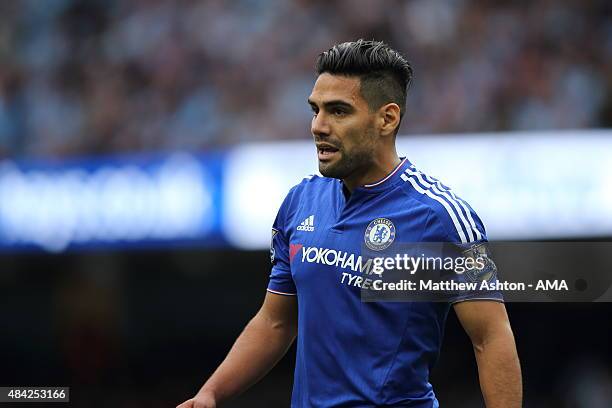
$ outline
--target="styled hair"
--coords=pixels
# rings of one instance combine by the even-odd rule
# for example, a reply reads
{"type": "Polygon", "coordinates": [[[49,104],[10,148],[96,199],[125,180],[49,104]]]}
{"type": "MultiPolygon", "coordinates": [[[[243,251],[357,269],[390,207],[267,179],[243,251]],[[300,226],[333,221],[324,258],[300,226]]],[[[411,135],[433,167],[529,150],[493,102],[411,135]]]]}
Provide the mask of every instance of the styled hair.
{"type": "Polygon", "coordinates": [[[412,67],[402,55],[383,42],[359,39],[353,42],[346,42],[335,45],[328,50],[321,53],[316,60],[316,74],[329,73],[334,75],[355,76],[360,79],[360,92],[371,110],[375,110],[388,103],[396,103],[400,108],[400,120],[405,113],[407,91],[411,83],[413,75],[412,67]]]}

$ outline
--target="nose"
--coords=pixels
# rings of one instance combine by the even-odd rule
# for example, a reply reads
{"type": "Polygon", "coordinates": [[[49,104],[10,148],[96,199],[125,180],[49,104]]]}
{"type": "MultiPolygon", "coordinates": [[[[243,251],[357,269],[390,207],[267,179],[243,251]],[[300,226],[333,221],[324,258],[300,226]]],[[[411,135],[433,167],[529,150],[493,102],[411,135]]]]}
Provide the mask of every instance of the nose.
{"type": "Polygon", "coordinates": [[[326,116],[324,112],[320,112],[315,116],[313,116],[311,124],[311,132],[313,136],[322,137],[328,136],[330,133],[330,127],[327,120],[326,116]]]}

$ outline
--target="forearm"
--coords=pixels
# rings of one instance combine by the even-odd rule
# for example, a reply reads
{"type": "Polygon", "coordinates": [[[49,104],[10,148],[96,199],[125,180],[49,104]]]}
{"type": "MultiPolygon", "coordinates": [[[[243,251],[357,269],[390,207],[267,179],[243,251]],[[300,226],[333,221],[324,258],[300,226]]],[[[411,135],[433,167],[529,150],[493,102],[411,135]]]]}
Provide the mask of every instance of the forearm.
{"type": "Polygon", "coordinates": [[[201,389],[199,393],[212,393],[218,403],[238,395],[262,378],[284,356],[295,337],[296,328],[271,321],[258,314],[249,323],[236,341],[225,359],[201,389]]]}
{"type": "Polygon", "coordinates": [[[520,365],[512,332],[508,326],[507,331],[493,336],[480,344],[474,346],[478,368],[480,384],[485,402],[487,408],[522,408],[522,385],[520,365]]]}

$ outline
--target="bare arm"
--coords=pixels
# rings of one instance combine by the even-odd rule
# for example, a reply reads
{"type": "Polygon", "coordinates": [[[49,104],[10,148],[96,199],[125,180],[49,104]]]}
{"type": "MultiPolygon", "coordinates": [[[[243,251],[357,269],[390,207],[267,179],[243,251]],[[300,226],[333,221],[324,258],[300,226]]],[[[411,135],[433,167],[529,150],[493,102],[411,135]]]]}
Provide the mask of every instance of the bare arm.
{"type": "Polygon", "coordinates": [[[203,386],[195,397],[181,404],[176,408],[213,408],[224,401],[240,394],[263,377],[283,357],[294,340],[297,333],[297,300],[295,296],[285,296],[267,292],[262,308],[247,325],[232,347],[226,358],[203,386]]]}
{"type": "Polygon", "coordinates": [[[455,311],[462,325],[471,339],[475,352],[478,368],[480,385],[487,408],[522,408],[522,385],[520,365],[512,332],[504,304],[499,302],[474,300],[461,302],[454,305],[455,311]]]}

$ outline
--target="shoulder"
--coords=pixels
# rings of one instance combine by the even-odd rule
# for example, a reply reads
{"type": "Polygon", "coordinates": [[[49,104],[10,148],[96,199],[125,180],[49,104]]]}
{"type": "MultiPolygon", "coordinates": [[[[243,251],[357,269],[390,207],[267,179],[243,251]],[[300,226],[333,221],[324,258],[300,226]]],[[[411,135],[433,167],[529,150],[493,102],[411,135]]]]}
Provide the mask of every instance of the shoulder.
{"type": "Polygon", "coordinates": [[[312,198],[317,195],[323,194],[329,191],[333,188],[337,181],[336,179],[329,178],[311,174],[306,176],[297,184],[292,187],[287,194],[283,203],[283,207],[291,208],[295,206],[305,197],[310,197],[312,198]]]}
{"type": "Polygon", "coordinates": [[[334,179],[311,174],[304,177],[301,182],[293,186],[289,191],[288,195],[294,196],[298,196],[323,193],[329,191],[329,189],[333,188],[335,184],[337,184],[338,180],[334,179]]]}
{"type": "Polygon", "coordinates": [[[472,207],[453,190],[439,180],[420,171],[412,165],[401,175],[403,181],[402,188],[405,194],[422,205],[429,209],[428,226],[432,235],[437,237],[433,240],[438,240],[466,244],[472,242],[487,240],[484,225],[472,207]]]}
{"type": "Polygon", "coordinates": [[[318,188],[320,189],[332,186],[334,184],[338,183],[339,179],[329,178],[314,174],[311,174],[304,177],[301,182],[294,186],[295,189],[303,189],[301,190],[307,189],[318,188]]]}

